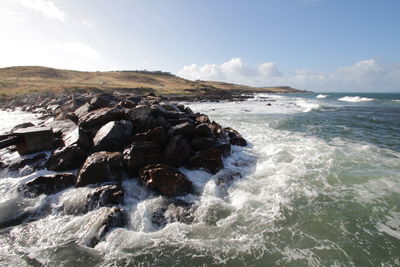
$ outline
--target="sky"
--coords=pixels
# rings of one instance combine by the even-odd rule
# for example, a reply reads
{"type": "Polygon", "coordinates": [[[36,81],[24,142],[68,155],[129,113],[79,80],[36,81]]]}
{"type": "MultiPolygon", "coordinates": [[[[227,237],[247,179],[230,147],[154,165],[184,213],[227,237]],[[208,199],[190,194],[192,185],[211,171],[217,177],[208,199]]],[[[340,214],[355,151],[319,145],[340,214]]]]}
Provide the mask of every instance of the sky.
{"type": "Polygon", "coordinates": [[[400,0],[204,0],[200,1],[188,0],[85,0],[0,0],[0,67],[34,65],[88,71],[129,70],[143,69],[167,71],[191,80],[216,80],[256,86],[274,86],[285,85],[313,91],[381,92],[400,91],[400,0]]]}

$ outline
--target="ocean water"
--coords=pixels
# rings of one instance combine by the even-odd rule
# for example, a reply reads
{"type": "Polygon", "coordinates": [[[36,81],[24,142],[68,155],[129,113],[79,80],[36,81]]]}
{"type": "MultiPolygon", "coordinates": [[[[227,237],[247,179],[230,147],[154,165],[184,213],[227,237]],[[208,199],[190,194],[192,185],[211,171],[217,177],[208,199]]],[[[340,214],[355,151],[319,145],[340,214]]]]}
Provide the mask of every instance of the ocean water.
{"type": "MultiPolygon", "coordinates": [[[[95,210],[83,215],[66,215],[60,209],[65,201],[74,201],[88,189],[69,189],[52,196],[24,199],[16,191],[17,185],[49,171],[43,170],[31,174],[2,172],[0,182],[0,222],[27,211],[42,214],[35,220],[0,230],[0,266],[210,266],[214,265],[239,266],[400,266],[400,94],[309,93],[280,95],[262,94],[243,102],[189,103],[194,111],[203,112],[219,123],[239,130],[249,143],[248,148],[233,146],[233,156],[224,160],[225,169],[215,175],[200,171],[181,169],[195,185],[197,194],[185,197],[195,202],[194,221],[190,224],[172,222],[161,228],[151,222],[152,213],[162,207],[164,199],[143,188],[133,179],[126,179],[123,183],[125,194],[123,207],[129,221],[124,228],[115,228],[94,248],[85,247],[85,242],[91,237],[96,218],[102,209],[95,210]],[[236,177],[233,181],[221,183],[221,178],[227,175],[236,177]]],[[[38,120],[32,114],[0,112],[0,118],[3,122],[1,130],[7,130],[18,122],[38,120]]],[[[12,161],[17,156],[7,154],[2,150],[0,155],[4,161],[12,161]]]]}

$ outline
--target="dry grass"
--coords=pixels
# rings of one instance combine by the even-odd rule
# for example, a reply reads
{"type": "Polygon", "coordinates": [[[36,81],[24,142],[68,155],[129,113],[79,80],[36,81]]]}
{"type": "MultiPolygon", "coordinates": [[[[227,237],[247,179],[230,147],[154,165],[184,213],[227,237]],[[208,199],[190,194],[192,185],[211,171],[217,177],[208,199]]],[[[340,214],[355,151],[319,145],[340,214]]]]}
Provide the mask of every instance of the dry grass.
{"type": "Polygon", "coordinates": [[[77,91],[96,90],[108,91],[113,90],[132,92],[140,94],[152,92],[165,95],[180,94],[194,94],[207,90],[234,90],[284,92],[298,92],[298,90],[287,87],[255,87],[212,81],[192,81],[171,75],[166,75],[162,73],[144,73],[136,71],[85,72],[68,70],[63,70],[44,67],[31,66],[0,68],[0,92],[1,96],[15,96],[33,93],[61,93],[77,91]]]}

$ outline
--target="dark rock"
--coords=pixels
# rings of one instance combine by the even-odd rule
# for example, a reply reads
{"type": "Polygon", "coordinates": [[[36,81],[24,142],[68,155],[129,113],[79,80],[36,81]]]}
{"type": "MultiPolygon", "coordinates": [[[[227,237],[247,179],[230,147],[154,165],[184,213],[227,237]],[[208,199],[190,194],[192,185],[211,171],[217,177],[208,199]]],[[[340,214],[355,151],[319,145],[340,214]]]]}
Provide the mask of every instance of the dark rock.
{"type": "Polygon", "coordinates": [[[40,154],[38,154],[33,157],[20,160],[16,162],[12,163],[8,166],[8,169],[11,171],[16,171],[25,167],[30,167],[31,171],[32,172],[36,170],[41,169],[45,167],[46,158],[46,154],[42,153],[40,154]]]}
{"type": "Polygon", "coordinates": [[[122,203],[124,194],[122,188],[120,184],[113,184],[109,185],[106,185],[94,188],[91,192],[79,199],[80,196],[69,199],[63,203],[63,209],[66,214],[81,214],[96,209],[100,207],[118,205],[122,203]]]}
{"type": "Polygon", "coordinates": [[[97,132],[97,130],[107,123],[111,121],[116,121],[125,119],[126,115],[124,111],[122,109],[114,108],[100,108],[102,109],[95,110],[87,114],[79,119],[79,126],[84,130],[86,130],[90,132],[97,132]]]}
{"type": "Polygon", "coordinates": [[[143,133],[153,128],[160,126],[160,125],[157,119],[156,119],[151,116],[149,116],[139,121],[135,121],[135,132],[139,133],[143,133]]]}
{"type": "Polygon", "coordinates": [[[198,125],[197,124],[194,134],[194,136],[199,137],[206,137],[213,138],[214,136],[213,132],[212,131],[208,125],[209,124],[203,123],[198,125]]]}
{"type": "Polygon", "coordinates": [[[71,146],[76,144],[77,145],[86,151],[91,149],[93,146],[93,141],[88,132],[78,127],[76,127],[73,131],[67,134],[63,139],[65,146],[71,146]]]}
{"type": "Polygon", "coordinates": [[[75,169],[80,167],[84,162],[87,156],[85,152],[77,145],[71,145],[73,146],[63,147],[54,151],[48,160],[46,164],[46,168],[50,170],[57,171],[63,171],[75,169]]]}
{"type": "Polygon", "coordinates": [[[149,164],[157,163],[160,161],[160,157],[161,151],[159,142],[149,141],[143,141],[141,142],[134,142],[129,148],[124,151],[124,159],[126,163],[126,167],[131,175],[135,175],[139,168],[149,164]]]}
{"type": "Polygon", "coordinates": [[[156,114],[164,117],[168,119],[176,119],[187,118],[187,117],[186,113],[179,111],[179,109],[172,108],[169,110],[168,110],[164,107],[160,105],[155,105],[151,108],[153,108],[156,114]]]}
{"type": "Polygon", "coordinates": [[[96,134],[93,140],[94,144],[94,151],[118,151],[124,147],[128,142],[133,132],[133,126],[131,122],[124,120],[119,121],[112,121],[106,124],[102,127],[100,129],[96,134]]]}
{"type": "Polygon", "coordinates": [[[227,134],[229,138],[232,138],[240,135],[238,131],[232,128],[228,127],[227,127],[223,129],[226,134],[227,134]]]}
{"type": "Polygon", "coordinates": [[[94,97],[90,102],[90,104],[96,108],[94,109],[96,109],[114,106],[115,102],[115,97],[109,94],[105,94],[94,97]]]}
{"type": "Polygon", "coordinates": [[[74,112],[70,112],[66,114],[65,117],[66,119],[70,120],[76,124],[78,123],[79,119],[79,118],[74,112]]]}
{"type": "Polygon", "coordinates": [[[86,103],[74,111],[74,115],[78,118],[78,120],[86,115],[90,112],[96,109],[95,108],[95,107],[89,103],[86,103]]]}
{"type": "Polygon", "coordinates": [[[218,143],[218,144],[214,146],[214,148],[219,149],[221,152],[223,157],[227,157],[231,155],[231,145],[228,143],[218,143]]]}
{"type": "Polygon", "coordinates": [[[155,190],[161,194],[161,195],[169,197],[178,195],[190,191],[191,183],[186,176],[177,170],[163,164],[152,164],[140,169],[139,176],[140,181],[147,186],[155,190]]]}
{"type": "Polygon", "coordinates": [[[167,143],[169,139],[165,132],[163,127],[158,127],[151,129],[145,133],[141,133],[137,134],[133,137],[133,141],[135,142],[144,141],[151,141],[158,142],[161,146],[162,148],[167,143]]]}
{"type": "Polygon", "coordinates": [[[196,150],[204,150],[210,148],[214,143],[214,139],[212,138],[194,138],[191,143],[192,147],[196,150]]]}
{"type": "Polygon", "coordinates": [[[53,121],[46,123],[45,122],[45,126],[52,128],[52,130],[55,136],[58,137],[64,137],[74,130],[76,128],[76,124],[69,120],[53,120],[53,121]]]}
{"type": "Polygon", "coordinates": [[[105,236],[111,229],[117,227],[121,227],[123,226],[125,222],[124,215],[122,209],[116,207],[112,207],[112,208],[105,209],[100,215],[95,224],[96,228],[95,230],[94,228],[94,234],[90,239],[87,244],[90,247],[95,247],[105,236]]]}
{"type": "Polygon", "coordinates": [[[194,124],[194,121],[192,119],[188,118],[183,118],[179,119],[169,119],[167,120],[170,124],[175,125],[181,124],[183,123],[187,123],[194,124]]]}
{"type": "Polygon", "coordinates": [[[126,108],[131,109],[136,107],[137,103],[134,102],[129,100],[123,99],[125,100],[120,100],[122,101],[118,102],[117,106],[120,106],[126,108]]]}
{"type": "Polygon", "coordinates": [[[122,154],[118,152],[96,152],[87,158],[79,172],[77,182],[77,187],[85,186],[89,184],[94,184],[94,183],[119,181],[121,177],[122,163],[122,154]]]}
{"type": "Polygon", "coordinates": [[[42,176],[38,177],[19,188],[19,191],[21,191],[28,197],[35,197],[42,194],[50,195],[61,191],[65,189],[74,185],[76,181],[75,175],[68,173],[63,173],[61,174],[50,175],[42,176]]]}
{"type": "Polygon", "coordinates": [[[247,146],[247,142],[244,138],[239,135],[240,136],[236,136],[232,138],[231,137],[229,141],[230,143],[230,144],[234,145],[243,146],[247,146]]]}
{"type": "Polygon", "coordinates": [[[188,167],[192,169],[203,168],[213,174],[217,173],[219,170],[223,168],[223,163],[221,158],[222,154],[220,150],[216,148],[210,148],[210,149],[198,152],[191,158],[188,167]]]}
{"type": "Polygon", "coordinates": [[[210,121],[207,115],[202,114],[202,115],[197,116],[196,119],[196,123],[200,124],[205,123],[209,124],[210,122],[210,121]]]}
{"type": "Polygon", "coordinates": [[[147,105],[139,105],[129,111],[129,119],[132,121],[142,121],[149,117],[151,114],[151,108],[147,105]]]}
{"type": "Polygon", "coordinates": [[[181,166],[188,160],[191,155],[191,149],[190,145],[186,139],[182,136],[181,135],[177,135],[177,136],[172,137],[166,146],[163,155],[163,162],[168,165],[175,167],[177,167],[181,166]]]}
{"type": "Polygon", "coordinates": [[[170,136],[182,135],[183,136],[188,136],[193,134],[195,130],[194,126],[190,123],[188,122],[186,122],[172,127],[168,130],[167,134],[170,136]]]}
{"type": "Polygon", "coordinates": [[[219,124],[214,121],[213,122],[209,124],[209,127],[214,135],[215,136],[218,138],[225,138],[225,135],[223,129],[219,124]]]}

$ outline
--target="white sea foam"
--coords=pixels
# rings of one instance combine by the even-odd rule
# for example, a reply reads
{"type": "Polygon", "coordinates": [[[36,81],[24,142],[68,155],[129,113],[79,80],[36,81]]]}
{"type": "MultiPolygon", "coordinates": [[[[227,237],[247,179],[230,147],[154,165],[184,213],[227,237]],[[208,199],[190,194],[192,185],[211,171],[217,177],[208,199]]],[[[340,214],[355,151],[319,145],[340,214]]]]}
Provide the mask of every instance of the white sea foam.
{"type": "Polygon", "coordinates": [[[320,94],[316,96],[316,98],[320,98],[321,99],[329,97],[327,96],[329,95],[320,94]]]}
{"type": "Polygon", "coordinates": [[[375,100],[374,98],[370,98],[357,96],[346,96],[338,99],[339,101],[350,102],[366,102],[375,100]]]}
{"type": "Polygon", "coordinates": [[[318,103],[314,103],[308,100],[302,99],[301,98],[296,101],[296,103],[297,105],[303,108],[304,108],[303,112],[309,112],[309,111],[321,108],[321,107],[318,103]]]}

